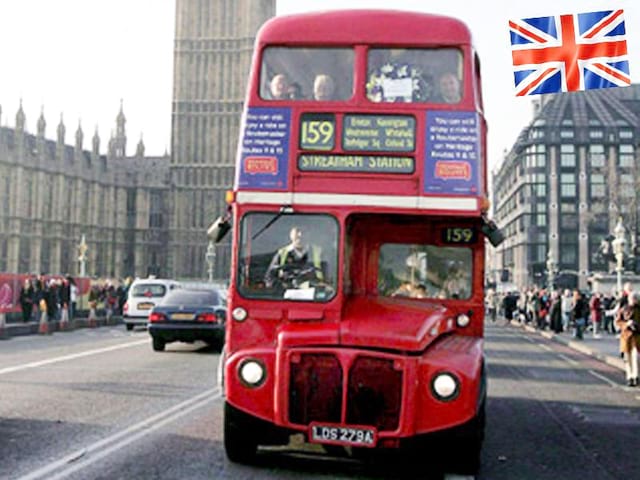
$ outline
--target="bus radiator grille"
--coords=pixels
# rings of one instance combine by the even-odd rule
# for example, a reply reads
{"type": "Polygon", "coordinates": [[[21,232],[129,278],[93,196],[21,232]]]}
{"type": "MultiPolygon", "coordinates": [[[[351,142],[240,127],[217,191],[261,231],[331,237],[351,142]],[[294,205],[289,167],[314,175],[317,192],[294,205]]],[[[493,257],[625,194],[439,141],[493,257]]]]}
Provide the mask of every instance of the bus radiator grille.
{"type": "Polygon", "coordinates": [[[339,360],[332,354],[317,354],[302,354],[299,361],[291,363],[289,397],[289,420],[293,423],[306,425],[311,422],[318,422],[339,423],[341,419],[341,408],[343,373],[339,360]]]}
{"type": "Polygon", "coordinates": [[[375,426],[379,431],[389,431],[398,429],[402,394],[403,373],[394,368],[394,360],[371,357],[358,356],[351,366],[349,374],[347,400],[347,416],[346,420],[347,424],[375,426]]]}

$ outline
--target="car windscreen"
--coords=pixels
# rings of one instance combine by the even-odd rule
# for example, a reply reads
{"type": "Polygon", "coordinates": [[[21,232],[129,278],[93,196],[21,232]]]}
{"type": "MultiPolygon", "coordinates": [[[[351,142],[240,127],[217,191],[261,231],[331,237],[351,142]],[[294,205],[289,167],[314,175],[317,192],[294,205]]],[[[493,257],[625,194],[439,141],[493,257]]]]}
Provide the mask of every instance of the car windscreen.
{"type": "Polygon", "coordinates": [[[163,297],[166,293],[167,290],[164,284],[138,284],[132,287],[131,295],[135,297],[163,297]]]}
{"type": "Polygon", "coordinates": [[[200,306],[214,306],[221,305],[221,298],[217,291],[205,291],[183,290],[175,290],[169,293],[165,299],[161,303],[162,306],[181,306],[179,305],[199,307],[200,306]]]}

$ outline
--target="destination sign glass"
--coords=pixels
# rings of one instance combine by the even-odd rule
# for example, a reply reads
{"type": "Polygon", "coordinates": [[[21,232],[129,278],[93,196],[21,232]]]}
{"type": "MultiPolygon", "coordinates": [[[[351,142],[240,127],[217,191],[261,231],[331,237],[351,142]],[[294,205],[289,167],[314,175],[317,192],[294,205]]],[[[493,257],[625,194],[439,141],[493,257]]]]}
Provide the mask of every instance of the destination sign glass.
{"type": "Polygon", "coordinates": [[[345,151],[370,151],[393,152],[407,152],[415,150],[415,118],[411,116],[369,115],[345,115],[343,124],[342,141],[342,146],[345,151]]]}
{"type": "Polygon", "coordinates": [[[335,145],[335,118],[333,114],[306,113],[301,116],[300,135],[300,148],[306,150],[328,151],[333,149],[335,145]]]}
{"type": "Polygon", "coordinates": [[[410,157],[382,156],[364,155],[317,155],[305,154],[298,157],[298,168],[303,171],[343,172],[376,173],[396,173],[409,174],[414,172],[414,159],[410,157]]]}

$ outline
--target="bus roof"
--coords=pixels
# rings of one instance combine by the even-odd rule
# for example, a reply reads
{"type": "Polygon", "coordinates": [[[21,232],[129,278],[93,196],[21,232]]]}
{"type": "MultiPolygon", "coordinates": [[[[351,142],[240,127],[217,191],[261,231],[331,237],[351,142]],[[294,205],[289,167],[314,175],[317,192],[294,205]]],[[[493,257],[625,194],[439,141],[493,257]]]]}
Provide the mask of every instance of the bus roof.
{"type": "Polygon", "coordinates": [[[454,45],[471,44],[471,33],[462,21],[449,17],[431,14],[385,10],[340,10],[337,11],[316,12],[274,17],[265,23],[258,34],[258,42],[271,44],[304,43],[342,44],[373,43],[381,45],[454,45]],[[425,28],[425,24],[429,24],[429,28],[425,28]]]}

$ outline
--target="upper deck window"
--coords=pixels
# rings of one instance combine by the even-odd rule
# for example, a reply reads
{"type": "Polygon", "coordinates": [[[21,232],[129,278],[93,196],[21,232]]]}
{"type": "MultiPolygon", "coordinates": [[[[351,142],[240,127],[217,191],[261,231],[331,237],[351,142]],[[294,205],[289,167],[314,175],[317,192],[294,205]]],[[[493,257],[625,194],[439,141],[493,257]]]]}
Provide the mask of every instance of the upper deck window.
{"type": "Polygon", "coordinates": [[[270,47],[265,49],[261,66],[260,97],[266,100],[312,100],[321,101],[344,100],[351,98],[353,89],[354,51],[350,48],[304,48],[270,47]]]}
{"type": "Polygon", "coordinates": [[[369,100],[375,102],[449,103],[453,104],[459,103],[462,98],[463,73],[462,52],[455,48],[435,48],[433,49],[372,49],[368,52],[366,93],[369,100]]]}

